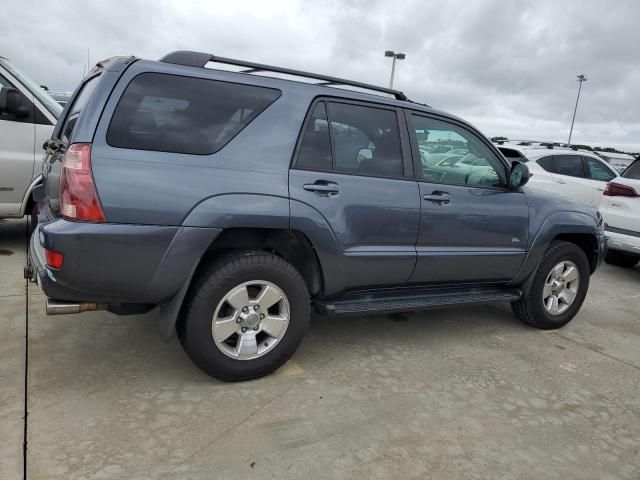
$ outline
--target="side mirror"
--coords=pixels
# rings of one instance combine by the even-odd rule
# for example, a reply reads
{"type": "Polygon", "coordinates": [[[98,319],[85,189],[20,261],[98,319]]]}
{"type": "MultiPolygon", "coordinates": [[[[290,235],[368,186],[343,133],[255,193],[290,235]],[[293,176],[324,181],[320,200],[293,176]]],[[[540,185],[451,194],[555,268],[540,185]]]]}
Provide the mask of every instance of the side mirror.
{"type": "Polygon", "coordinates": [[[29,114],[29,109],[23,103],[23,98],[19,91],[11,87],[4,87],[0,89],[0,113],[8,114],[18,118],[26,118],[29,114]]]}
{"type": "Polygon", "coordinates": [[[373,152],[371,148],[362,148],[357,151],[357,162],[360,163],[361,161],[366,159],[369,160],[373,158],[373,152]]]}
{"type": "Polygon", "coordinates": [[[528,167],[524,163],[514,160],[511,165],[509,180],[509,187],[511,190],[515,190],[523,186],[528,182],[530,177],[530,173],[528,167]]]}

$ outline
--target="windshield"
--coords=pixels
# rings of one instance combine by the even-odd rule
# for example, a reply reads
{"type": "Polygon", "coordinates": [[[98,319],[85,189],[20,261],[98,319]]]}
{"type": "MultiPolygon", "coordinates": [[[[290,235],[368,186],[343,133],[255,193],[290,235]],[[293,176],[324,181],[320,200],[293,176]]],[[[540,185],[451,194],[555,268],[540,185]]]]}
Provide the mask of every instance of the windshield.
{"type": "Polygon", "coordinates": [[[55,101],[51,96],[36,83],[20,71],[8,61],[0,58],[0,64],[23,85],[30,91],[33,96],[37,98],[40,103],[57,119],[58,119],[62,111],[62,106],[55,101]]]}

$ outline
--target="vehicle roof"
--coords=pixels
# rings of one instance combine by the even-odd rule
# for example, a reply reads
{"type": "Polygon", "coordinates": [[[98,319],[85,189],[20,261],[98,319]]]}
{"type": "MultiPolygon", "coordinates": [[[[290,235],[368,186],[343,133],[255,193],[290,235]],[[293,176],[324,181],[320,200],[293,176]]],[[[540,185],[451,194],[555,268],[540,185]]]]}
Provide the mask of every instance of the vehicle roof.
{"type": "Polygon", "coordinates": [[[99,62],[89,75],[102,68],[116,70],[131,62],[135,62],[140,69],[149,68],[155,70],[171,70],[188,71],[200,75],[204,72],[222,72],[239,83],[246,83],[259,84],[270,87],[285,90],[292,86],[303,87],[309,90],[313,96],[321,96],[338,97],[372,103],[376,103],[433,114],[462,123],[477,131],[478,129],[464,119],[450,113],[433,108],[428,105],[419,103],[409,100],[399,100],[383,94],[369,93],[350,89],[346,86],[332,86],[320,85],[292,79],[270,76],[269,72],[251,73],[246,73],[216,68],[189,66],[162,62],[162,61],[119,56],[110,58],[99,62]]]}
{"type": "Polygon", "coordinates": [[[574,149],[566,147],[548,146],[539,144],[521,145],[519,144],[506,142],[497,145],[498,149],[504,148],[514,150],[518,152],[523,156],[530,160],[533,160],[550,155],[559,154],[570,154],[587,156],[601,160],[602,158],[590,151],[582,149],[574,149]]]}

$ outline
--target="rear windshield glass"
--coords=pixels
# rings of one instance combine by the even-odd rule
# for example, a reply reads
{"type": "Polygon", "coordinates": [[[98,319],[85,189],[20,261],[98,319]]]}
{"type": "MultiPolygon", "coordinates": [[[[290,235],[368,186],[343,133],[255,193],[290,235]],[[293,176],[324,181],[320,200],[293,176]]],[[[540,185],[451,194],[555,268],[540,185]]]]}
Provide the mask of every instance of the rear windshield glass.
{"type": "Polygon", "coordinates": [[[135,77],[127,87],[119,102],[110,124],[107,136],[107,143],[114,147],[191,154],[211,154],[223,148],[228,142],[280,96],[281,92],[275,89],[196,78],[154,73],[146,73],[135,77]]]}
{"type": "Polygon", "coordinates": [[[640,180],[640,160],[637,160],[623,172],[621,176],[625,178],[637,180],[640,180]]]}
{"type": "Polygon", "coordinates": [[[60,139],[64,142],[68,144],[76,128],[78,118],[92,94],[98,82],[99,74],[86,81],[80,91],[73,100],[72,105],[68,112],[60,132],[60,139]]]}

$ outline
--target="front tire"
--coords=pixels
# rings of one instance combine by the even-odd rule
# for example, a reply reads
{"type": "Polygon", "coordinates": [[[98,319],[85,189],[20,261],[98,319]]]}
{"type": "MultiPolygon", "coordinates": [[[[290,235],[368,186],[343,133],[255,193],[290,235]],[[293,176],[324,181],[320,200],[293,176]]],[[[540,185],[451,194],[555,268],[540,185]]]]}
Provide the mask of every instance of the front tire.
{"type": "Polygon", "coordinates": [[[189,294],[184,313],[178,325],[178,336],[187,354],[198,367],[210,376],[225,381],[240,381],[262,377],[282,366],[295,352],[308,328],[310,312],[310,298],[305,282],[295,268],[283,259],[273,254],[265,252],[249,252],[229,255],[210,263],[197,278],[189,294]]]}
{"type": "Polygon", "coordinates": [[[555,329],[560,328],[569,323],[578,312],[585,298],[588,289],[590,277],[590,269],[588,260],[583,250],[574,244],[566,242],[555,242],[545,253],[529,289],[520,300],[511,304],[513,312],[523,322],[540,329],[555,329]]]}
{"type": "Polygon", "coordinates": [[[626,268],[632,268],[640,262],[640,256],[628,253],[615,250],[609,250],[605,258],[605,262],[614,265],[626,268]]]}

